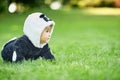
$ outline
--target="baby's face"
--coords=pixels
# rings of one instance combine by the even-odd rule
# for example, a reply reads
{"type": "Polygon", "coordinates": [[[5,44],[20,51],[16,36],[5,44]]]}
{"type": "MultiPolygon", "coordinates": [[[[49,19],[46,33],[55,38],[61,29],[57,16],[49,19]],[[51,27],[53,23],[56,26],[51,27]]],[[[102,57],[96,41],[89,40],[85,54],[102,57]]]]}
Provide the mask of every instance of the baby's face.
{"type": "Polygon", "coordinates": [[[41,43],[44,44],[42,43],[47,43],[51,37],[51,32],[52,26],[49,26],[45,28],[41,35],[40,39],[40,43],[41,43]]]}

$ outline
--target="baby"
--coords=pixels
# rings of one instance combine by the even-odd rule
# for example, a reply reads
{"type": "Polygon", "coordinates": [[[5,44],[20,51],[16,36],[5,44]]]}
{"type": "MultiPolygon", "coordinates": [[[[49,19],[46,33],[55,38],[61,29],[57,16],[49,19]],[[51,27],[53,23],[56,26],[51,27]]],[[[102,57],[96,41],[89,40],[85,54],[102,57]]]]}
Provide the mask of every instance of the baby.
{"type": "Polygon", "coordinates": [[[33,13],[29,15],[25,21],[23,30],[24,34],[22,37],[15,39],[11,40],[4,45],[1,54],[2,52],[2,57],[4,61],[13,62],[20,62],[24,60],[35,60],[41,57],[43,59],[49,60],[53,60],[55,59],[51,52],[49,47],[48,44],[49,41],[54,28],[55,22],[48,18],[42,13],[36,12],[38,13],[33,13]]]}

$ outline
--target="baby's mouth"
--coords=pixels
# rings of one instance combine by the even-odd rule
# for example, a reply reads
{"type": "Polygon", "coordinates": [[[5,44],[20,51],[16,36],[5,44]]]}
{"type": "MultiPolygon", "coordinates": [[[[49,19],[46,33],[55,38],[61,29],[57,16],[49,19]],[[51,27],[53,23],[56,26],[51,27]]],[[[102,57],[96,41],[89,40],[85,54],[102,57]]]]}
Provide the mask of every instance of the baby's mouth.
{"type": "Polygon", "coordinates": [[[49,37],[48,40],[50,39],[49,37]]]}

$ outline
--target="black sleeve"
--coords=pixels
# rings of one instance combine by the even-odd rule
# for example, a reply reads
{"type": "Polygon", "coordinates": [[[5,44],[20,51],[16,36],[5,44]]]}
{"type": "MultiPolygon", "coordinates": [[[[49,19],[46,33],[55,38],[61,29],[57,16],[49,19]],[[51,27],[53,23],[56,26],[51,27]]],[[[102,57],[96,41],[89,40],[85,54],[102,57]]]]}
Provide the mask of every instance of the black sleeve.
{"type": "Polygon", "coordinates": [[[52,54],[48,45],[47,43],[43,48],[41,52],[41,56],[43,59],[50,60],[55,60],[55,58],[52,54]]]}

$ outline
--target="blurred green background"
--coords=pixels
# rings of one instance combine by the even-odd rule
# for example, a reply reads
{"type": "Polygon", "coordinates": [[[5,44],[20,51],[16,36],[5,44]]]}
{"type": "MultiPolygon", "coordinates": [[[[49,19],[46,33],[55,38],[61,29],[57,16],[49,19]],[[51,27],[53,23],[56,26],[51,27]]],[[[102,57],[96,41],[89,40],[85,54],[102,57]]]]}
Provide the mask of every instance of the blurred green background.
{"type": "Polygon", "coordinates": [[[7,63],[3,62],[2,58],[0,56],[0,80],[55,80],[120,80],[120,75],[119,77],[120,71],[120,0],[0,0],[0,48],[9,40],[14,37],[19,37],[23,35],[23,31],[22,31],[24,23],[25,20],[28,15],[34,12],[41,12],[45,13],[48,17],[52,18],[56,23],[54,31],[51,39],[49,43],[51,49],[56,58],[55,62],[44,61],[44,60],[39,59],[35,61],[25,61],[22,63],[16,63],[18,64],[11,63],[7,63]]]}
{"type": "Polygon", "coordinates": [[[3,12],[8,12],[8,11],[12,13],[17,12],[23,12],[28,9],[34,8],[38,7],[36,8],[43,8],[47,7],[52,9],[55,10],[56,10],[62,7],[63,8],[78,8],[82,9],[80,8],[93,7],[110,7],[119,8],[120,6],[120,0],[28,0],[30,1],[26,0],[0,0],[0,13],[3,12]]]}

